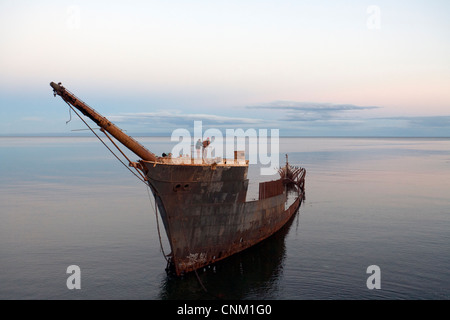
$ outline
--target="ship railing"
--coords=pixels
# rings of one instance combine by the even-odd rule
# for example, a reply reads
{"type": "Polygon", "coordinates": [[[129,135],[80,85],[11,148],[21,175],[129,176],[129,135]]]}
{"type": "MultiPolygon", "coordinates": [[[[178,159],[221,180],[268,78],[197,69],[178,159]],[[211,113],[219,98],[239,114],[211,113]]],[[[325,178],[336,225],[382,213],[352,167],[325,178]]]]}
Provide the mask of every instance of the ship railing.
{"type": "Polygon", "coordinates": [[[284,193],[284,188],[283,181],[280,179],[278,180],[263,182],[259,183],[259,198],[260,200],[276,196],[284,193]]]}
{"type": "Polygon", "coordinates": [[[170,164],[179,165],[212,165],[214,164],[227,166],[225,165],[235,166],[239,165],[242,166],[246,166],[249,164],[249,160],[245,160],[239,159],[240,160],[232,159],[225,159],[218,157],[201,159],[197,158],[193,158],[188,155],[176,157],[162,157],[158,158],[158,163],[170,164]]]}

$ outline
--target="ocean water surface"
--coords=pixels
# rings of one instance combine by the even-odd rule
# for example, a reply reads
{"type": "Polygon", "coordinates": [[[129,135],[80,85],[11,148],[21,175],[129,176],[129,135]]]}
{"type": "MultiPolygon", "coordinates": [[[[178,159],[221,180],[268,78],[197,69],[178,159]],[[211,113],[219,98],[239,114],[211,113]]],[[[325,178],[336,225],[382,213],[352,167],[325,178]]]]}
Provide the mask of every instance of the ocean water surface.
{"type": "MultiPolygon", "coordinates": [[[[450,299],[450,139],[442,138],[280,138],[280,163],[284,162],[284,154],[289,153],[289,163],[307,168],[306,198],[294,219],[279,233],[254,247],[198,272],[206,293],[193,273],[177,279],[165,273],[166,262],[160,248],[153,200],[148,194],[146,187],[115,159],[94,137],[2,137],[0,141],[0,299],[450,299]],[[81,290],[68,290],[66,268],[75,264],[81,268],[81,290]],[[381,289],[368,290],[366,283],[368,277],[367,268],[372,265],[379,265],[381,289]]],[[[136,138],[156,154],[167,152],[171,147],[170,138],[136,138]]],[[[258,182],[274,178],[260,175],[257,165],[249,168],[250,192],[257,190],[258,182]]],[[[162,245],[166,253],[171,252],[161,223],[162,245]]]]}

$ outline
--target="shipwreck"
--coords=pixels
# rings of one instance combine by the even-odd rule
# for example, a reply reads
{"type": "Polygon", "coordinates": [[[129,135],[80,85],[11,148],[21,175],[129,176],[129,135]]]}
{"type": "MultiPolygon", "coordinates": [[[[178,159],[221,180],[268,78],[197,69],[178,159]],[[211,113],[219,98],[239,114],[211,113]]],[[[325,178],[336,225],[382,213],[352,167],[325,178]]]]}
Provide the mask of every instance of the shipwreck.
{"type": "Polygon", "coordinates": [[[129,166],[136,170],[151,190],[166,232],[171,251],[168,255],[168,268],[178,275],[193,271],[226,258],[250,247],[269,237],[281,229],[298,211],[305,194],[305,168],[290,166],[287,160],[285,166],[279,169],[280,176],[278,180],[259,183],[259,199],[252,201],[246,201],[249,180],[247,179],[249,160],[227,159],[219,162],[201,161],[178,162],[168,157],[157,156],[77,97],[59,83],[50,82],[55,96],[59,95],[74,111],[78,110],[100,127],[101,131],[117,146],[108,133],[140,158],[136,161],[129,161],[129,166]]]}

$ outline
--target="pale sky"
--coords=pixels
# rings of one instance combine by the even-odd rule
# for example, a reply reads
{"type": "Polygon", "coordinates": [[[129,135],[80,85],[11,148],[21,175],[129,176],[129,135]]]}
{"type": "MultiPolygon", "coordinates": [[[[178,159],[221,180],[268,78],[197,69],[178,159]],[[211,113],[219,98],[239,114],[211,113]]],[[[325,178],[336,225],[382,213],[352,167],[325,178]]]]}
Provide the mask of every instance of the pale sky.
{"type": "Polygon", "coordinates": [[[128,131],[140,134],[169,134],[176,128],[192,129],[194,120],[202,120],[205,126],[221,128],[279,128],[280,135],[303,136],[366,135],[383,136],[450,136],[450,1],[335,1],[263,1],[176,1],[44,1],[0,0],[0,135],[31,134],[74,134],[71,130],[84,127],[80,122],[65,123],[69,118],[68,108],[60,98],[54,98],[49,82],[60,82],[84,101],[128,131]]]}

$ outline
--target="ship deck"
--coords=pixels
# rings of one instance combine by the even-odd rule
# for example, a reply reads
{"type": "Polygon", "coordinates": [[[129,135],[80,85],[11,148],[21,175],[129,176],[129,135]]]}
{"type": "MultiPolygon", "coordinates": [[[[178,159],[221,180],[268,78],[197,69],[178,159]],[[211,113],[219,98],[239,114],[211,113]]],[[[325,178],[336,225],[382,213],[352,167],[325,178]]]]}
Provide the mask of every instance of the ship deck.
{"type": "Polygon", "coordinates": [[[220,159],[198,159],[182,157],[177,158],[160,158],[156,161],[149,161],[141,160],[141,161],[155,166],[159,164],[169,165],[184,166],[206,166],[206,167],[214,165],[214,166],[231,167],[248,167],[249,163],[249,160],[220,159]]]}

